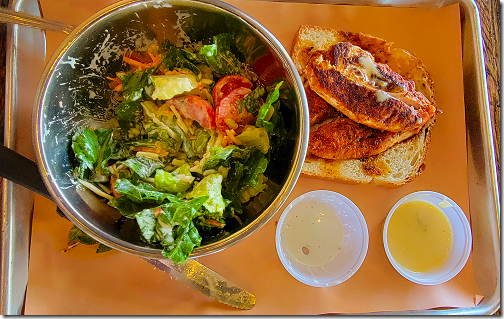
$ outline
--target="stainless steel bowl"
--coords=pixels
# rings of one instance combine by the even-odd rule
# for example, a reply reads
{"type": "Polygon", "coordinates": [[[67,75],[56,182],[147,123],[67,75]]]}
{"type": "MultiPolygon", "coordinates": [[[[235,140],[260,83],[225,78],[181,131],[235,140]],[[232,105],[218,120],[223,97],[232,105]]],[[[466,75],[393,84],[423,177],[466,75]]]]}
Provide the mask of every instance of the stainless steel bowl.
{"type": "Polygon", "coordinates": [[[224,32],[233,33],[245,59],[255,70],[261,79],[268,81],[273,76],[281,75],[291,87],[292,107],[283,113],[288,128],[289,136],[286,142],[274,152],[266,175],[277,185],[274,195],[265,198],[258,195],[245,209],[242,219],[248,221],[243,225],[231,224],[223,235],[206,242],[192,253],[190,257],[197,257],[217,252],[238,242],[265,224],[283,204],[298,178],[307,148],[308,130],[308,111],[302,83],[287,52],[272,34],[255,20],[232,6],[218,1],[206,0],[163,1],[159,0],[135,1],[129,0],[117,3],[99,12],[75,29],[63,42],[46,67],[37,94],[34,127],[36,139],[34,143],[39,167],[48,191],[68,219],[96,240],[112,248],[144,257],[162,258],[161,250],[149,247],[140,242],[128,241],[116,225],[119,213],[76,184],[72,177],[71,171],[73,158],[69,155],[71,135],[79,125],[92,125],[96,127],[108,127],[115,126],[113,106],[117,104],[112,91],[108,87],[106,76],[114,76],[122,63],[121,56],[126,50],[142,47],[155,38],[160,42],[166,38],[174,42],[184,37],[190,37],[192,41],[208,42],[213,36],[224,32]]]}

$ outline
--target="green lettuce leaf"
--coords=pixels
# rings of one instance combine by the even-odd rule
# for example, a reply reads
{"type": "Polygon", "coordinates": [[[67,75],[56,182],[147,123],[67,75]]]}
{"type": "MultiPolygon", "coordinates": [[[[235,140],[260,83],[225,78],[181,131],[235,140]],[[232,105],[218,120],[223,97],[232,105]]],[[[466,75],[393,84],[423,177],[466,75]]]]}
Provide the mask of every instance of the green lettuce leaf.
{"type": "Polygon", "coordinates": [[[155,229],[157,221],[156,216],[153,209],[145,209],[135,215],[135,218],[137,222],[141,232],[146,242],[150,244],[157,240],[156,236],[156,231],[155,229]]]}
{"type": "Polygon", "coordinates": [[[208,197],[208,199],[203,205],[209,212],[213,216],[217,215],[221,217],[226,205],[222,196],[221,192],[222,186],[223,176],[219,174],[211,174],[206,176],[198,183],[194,186],[193,190],[186,195],[186,198],[208,197]]]}
{"type": "Polygon", "coordinates": [[[162,62],[167,69],[172,70],[184,69],[188,70],[197,76],[198,81],[201,77],[201,73],[197,66],[191,60],[191,55],[187,52],[174,46],[170,41],[166,40],[162,44],[161,48],[165,51],[162,56],[162,62]]]}
{"type": "Polygon", "coordinates": [[[116,141],[112,139],[113,129],[98,129],[92,130],[86,127],[87,128],[81,128],[72,136],[72,149],[80,164],[78,168],[78,172],[79,178],[93,181],[102,182],[107,180],[106,176],[110,174],[108,170],[108,163],[116,147],[116,141]]]}
{"type": "Polygon", "coordinates": [[[255,116],[257,116],[259,110],[261,106],[260,102],[261,98],[265,93],[265,88],[261,86],[259,86],[256,88],[241,101],[238,101],[237,104],[238,110],[240,114],[242,112],[242,108],[245,108],[247,111],[255,116]]]}
{"type": "Polygon", "coordinates": [[[151,176],[157,169],[162,168],[166,165],[162,161],[140,156],[138,157],[132,157],[126,160],[127,161],[118,162],[118,164],[123,164],[130,168],[135,172],[142,178],[147,178],[151,176]]]}
{"type": "Polygon", "coordinates": [[[128,136],[128,133],[131,128],[135,127],[138,121],[143,115],[143,110],[141,105],[139,101],[123,101],[117,106],[116,111],[116,118],[123,133],[123,136],[128,136]]]}
{"type": "Polygon", "coordinates": [[[233,42],[233,35],[224,33],[213,37],[213,44],[204,46],[200,49],[199,56],[205,63],[214,69],[220,76],[235,74],[240,74],[242,73],[240,61],[236,57],[231,51],[231,45],[233,42]]]}
{"type": "Polygon", "coordinates": [[[122,82],[122,94],[126,101],[136,101],[144,99],[152,93],[153,89],[153,84],[150,75],[153,74],[156,68],[152,67],[144,70],[123,74],[120,78],[122,82]]]}
{"type": "Polygon", "coordinates": [[[262,153],[266,154],[269,151],[270,147],[268,132],[264,127],[256,127],[249,125],[244,128],[241,134],[237,135],[236,137],[246,148],[257,147],[262,153]]]}
{"type": "Polygon", "coordinates": [[[121,197],[114,198],[108,201],[108,205],[109,205],[115,208],[124,216],[128,218],[135,218],[135,215],[141,211],[147,208],[152,207],[153,204],[150,202],[142,203],[138,203],[131,200],[126,196],[119,196],[121,197]]]}
{"type": "Polygon", "coordinates": [[[82,244],[87,245],[93,245],[97,243],[98,242],[74,225],[73,225],[68,234],[68,243],[70,243],[74,241],[77,241],[82,244]]]}
{"type": "Polygon", "coordinates": [[[275,121],[274,120],[278,121],[278,114],[274,119],[273,117],[275,113],[275,108],[273,104],[277,102],[280,95],[279,91],[281,86],[284,82],[279,82],[276,86],[273,92],[270,92],[267,97],[265,103],[261,107],[258,114],[256,122],[256,127],[263,127],[270,132],[273,132],[275,125],[275,121]]]}
{"type": "Polygon", "coordinates": [[[160,203],[165,200],[174,201],[179,201],[178,197],[174,195],[159,191],[155,187],[148,183],[140,181],[137,181],[135,185],[129,179],[117,179],[114,187],[116,192],[120,194],[125,196],[134,202],[139,203],[145,202],[147,201],[160,203]]]}
{"type": "Polygon", "coordinates": [[[194,152],[201,157],[205,152],[206,151],[206,147],[208,143],[211,138],[211,130],[199,129],[195,131],[195,133],[196,137],[194,141],[194,152]]]}
{"type": "Polygon", "coordinates": [[[223,189],[222,192],[224,199],[229,201],[229,203],[226,207],[224,216],[222,217],[228,218],[234,216],[234,214],[242,214],[243,210],[241,202],[239,198],[235,194],[223,189]]]}
{"type": "Polygon", "coordinates": [[[189,170],[190,165],[186,163],[172,172],[168,172],[161,169],[156,170],[156,173],[154,179],[154,186],[158,189],[172,193],[183,193],[187,191],[192,185],[194,178],[189,170]]]}
{"type": "Polygon", "coordinates": [[[242,187],[249,186],[253,188],[257,187],[259,182],[258,175],[262,173],[266,170],[268,164],[268,160],[262,152],[255,148],[251,153],[247,160],[245,164],[244,172],[244,176],[241,182],[242,187]]]}
{"type": "Polygon", "coordinates": [[[230,193],[235,194],[239,191],[242,185],[241,186],[241,181],[243,177],[244,173],[245,165],[237,161],[235,162],[234,162],[230,165],[230,169],[226,178],[223,185],[225,190],[226,190],[230,193]]]}
{"type": "Polygon", "coordinates": [[[177,263],[185,262],[192,251],[201,244],[201,237],[192,220],[196,217],[198,211],[202,205],[208,201],[208,197],[204,196],[192,199],[190,202],[184,202],[184,204],[178,205],[170,221],[172,225],[178,224],[173,230],[174,236],[174,242],[164,247],[162,254],[177,263]]]}
{"type": "Polygon", "coordinates": [[[186,154],[189,159],[195,156],[191,141],[187,135],[183,130],[177,123],[173,116],[169,118],[171,119],[166,119],[166,117],[162,117],[163,120],[159,119],[156,115],[158,108],[152,101],[145,101],[141,103],[144,110],[145,115],[153,122],[161,128],[167,131],[170,136],[178,141],[182,141],[183,150],[186,154]]]}
{"type": "Polygon", "coordinates": [[[212,155],[211,157],[206,160],[203,166],[202,170],[204,171],[210,169],[215,169],[220,166],[229,166],[229,160],[233,157],[242,157],[243,150],[238,147],[239,146],[231,145],[224,148],[220,146],[214,147],[210,150],[212,155]]]}

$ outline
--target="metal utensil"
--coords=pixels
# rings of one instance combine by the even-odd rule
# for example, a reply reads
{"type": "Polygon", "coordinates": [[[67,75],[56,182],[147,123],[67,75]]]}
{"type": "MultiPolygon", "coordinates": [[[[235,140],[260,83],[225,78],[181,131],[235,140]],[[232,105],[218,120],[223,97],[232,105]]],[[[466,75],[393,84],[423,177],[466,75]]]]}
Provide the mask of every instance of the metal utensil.
{"type": "Polygon", "coordinates": [[[44,30],[48,30],[52,31],[61,32],[68,34],[74,29],[74,26],[68,25],[61,22],[46,19],[22,12],[18,12],[4,8],[5,7],[0,7],[0,22],[18,24],[44,30]]]}
{"type": "MultiPolygon", "coordinates": [[[[189,260],[183,264],[177,264],[168,259],[153,259],[143,258],[148,262],[167,273],[173,278],[182,282],[202,293],[222,303],[241,309],[250,310],[255,304],[256,299],[254,295],[240,288],[222,276],[213,271],[197,261],[193,260],[189,260]]],[[[0,144],[0,176],[7,179],[51,200],[52,198],[45,187],[38,170],[36,163],[27,158],[0,144]]],[[[60,216],[65,216],[61,212],[60,216]]]]}
{"type": "Polygon", "coordinates": [[[171,275],[175,279],[180,281],[208,296],[223,303],[240,309],[249,310],[253,308],[256,301],[256,296],[238,287],[234,284],[197,261],[189,259],[185,264],[176,264],[167,259],[145,259],[145,260],[159,269],[171,275]]]}

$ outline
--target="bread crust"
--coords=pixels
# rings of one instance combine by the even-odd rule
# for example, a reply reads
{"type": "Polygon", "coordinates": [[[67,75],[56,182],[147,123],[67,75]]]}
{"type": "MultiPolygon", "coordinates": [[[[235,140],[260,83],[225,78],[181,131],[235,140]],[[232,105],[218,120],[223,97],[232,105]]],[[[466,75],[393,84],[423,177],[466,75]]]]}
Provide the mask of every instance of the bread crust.
{"type": "MultiPolygon", "coordinates": [[[[388,68],[402,77],[404,81],[412,83],[414,88],[423,95],[425,99],[433,105],[435,111],[414,130],[412,136],[398,141],[390,147],[376,153],[370,153],[361,152],[362,157],[355,151],[359,145],[354,146],[354,150],[341,150],[345,143],[333,147],[341,153],[354,153],[357,158],[341,159],[334,157],[330,159],[320,157],[310,152],[316,146],[310,141],[309,152],[302,167],[302,175],[318,178],[328,179],[348,183],[372,183],[390,186],[400,186],[410,182],[420,175],[425,168],[425,161],[433,127],[437,111],[435,107],[434,84],[429,72],[420,60],[408,52],[399,48],[395,48],[391,42],[366,34],[340,31],[311,25],[301,25],[295,39],[291,55],[300,75],[307,84],[305,88],[313,88],[309,80],[310,64],[312,58],[325,54],[322,60],[327,61],[329,65],[334,63],[334,58],[327,57],[328,51],[335,45],[342,42],[347,42],[368,52],[373,58],[377,66],[384,63],[383,69],[388,68]]],[[[312,132],[316,132],[325,124],[337,121],[346,123],[345,116],[321,116],[322,120],[311,121],[312,132]]],[[[331,144],[327,139],[329,132],[336,130],[325,127],[326,132],[313,139],[331,144]]],[[[377,137],[370,137],[370,140],[361,145],[374,145],[377,150],[379,143],[374,144],[372,139],[377,137]]],[[[401,129],[393,134],[403,134],[409,130],[401,129]]],[[[367,128],[358,135],[365,137],[367,128]]],[[[369,131],[367,136],[372,136],[373,131],[369,131]]],[[[337,106],[338,101],[331,104],[337,106]]],[[[309,102],[309,107],[314,104],[309,102]]]]}

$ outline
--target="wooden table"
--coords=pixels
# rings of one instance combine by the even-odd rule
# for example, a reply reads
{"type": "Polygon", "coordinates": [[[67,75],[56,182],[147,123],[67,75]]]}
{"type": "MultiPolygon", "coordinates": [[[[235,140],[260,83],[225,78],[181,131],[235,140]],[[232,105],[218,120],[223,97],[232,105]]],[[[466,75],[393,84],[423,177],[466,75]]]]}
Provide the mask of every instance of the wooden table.
{"type": "MultiPolygon", "coordinates": [[[[496,156],[499,180],[500,182],[500,84],[500,3],[496,0],[475,0],[480,11],[482,28],[484,41],[484,49],[491,111],[494,129],[496,156]]],[[[5,94],[5,69],[6,26],[0,23],[0,96],[1,100],[0,107],[0,140],[3,144],[4,138],[4,116],[5,94]]],[[[0,0],[0,6],[8,6],[9,0],[0,0]]]]}

